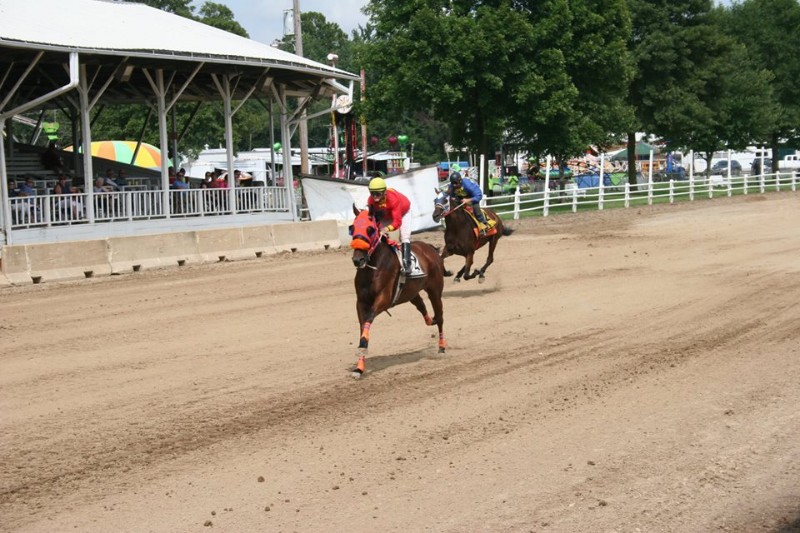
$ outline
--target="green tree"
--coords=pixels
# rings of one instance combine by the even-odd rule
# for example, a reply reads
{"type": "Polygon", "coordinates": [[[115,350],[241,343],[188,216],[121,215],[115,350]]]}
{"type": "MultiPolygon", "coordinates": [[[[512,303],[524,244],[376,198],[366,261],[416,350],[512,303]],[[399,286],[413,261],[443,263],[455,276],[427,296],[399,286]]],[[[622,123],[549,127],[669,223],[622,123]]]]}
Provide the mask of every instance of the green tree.
{"type": "Polygon", "coordinates": [[[729,39],[720,39],[722,44],[713,60],[706,63],[707,81],[698,97],[705,110],[705,120],[693,122],[687,132],[689,145],[705,155],[707,174],[710,174],[711,160],[714,152],[721,149],[741,150],[768,134],[777,117],[770,84],[772,73],[754,66],[748,57],[744,46],[729,39]]]}
{"type": "Polygon", "coordinates": [[[630,48],[634,59],[635,73],[630,89],[630,102],[635,111],[636,121],[628,132],[629,181],[636,182],[635,154],[635,131],[647,131],[667,139],[671,146],[691,147],[698,134],[693,130],[703,127],[713,119],[713,112],[707,107],[708,81],[712,76],[708,66],[719,49],[718,34],[708,20],[712,0],[676,0],[669,2],[654,2],[647,0],[628,0],[633,24],[630,48]]]}
{"type": "MultiPolygon", "coordinates": [[[[764,137],[756,140],[762,142],[767,140],[777,161],[779,152],[779,144],[784,141],[797,146],[800,141],[800,86],[797,82],[800,77],[800,4],[795,0],[746,0],[732,6],[729,11],[730,15],[722,20],[723,27],[729,34],[738,38],[747,48],[747,52],[755,64],[772,74],[768,82],[771,88],[771,96],[776,115],[769,131],[764,137]]],[[[780,168],[776,163],[774,170],[780,168]]]]}
{"type": "Polygon", "coordinates": [[[181,16],[192,19],[194,18],[194,7],[191,5],[193,0],[144,0],[140,2],[149,6],[181,16]]]}
{"type": "MultiPolygon", "coordinates": [[[[727,17],[724,9],[712,10],[710,0],[678,0],[666,3],[655,3],[645,0],[628,0],[633,17],[634,29],[631,47],[636,63],[636,73],[631,88],[631,101],[640,127],[667,140],[670,146],[693,149],[704,154],[709,163],[715,150],[722,148],[741,149],[762,133],[772,114],[769,102],[768,74],[757,68],[747,59],[743,47],[724,34],[721,24],[727,17]]],[[[633,150],[629,150],[631,180],[635,179],[633,164],[633,150]]],[[[629,136],[629,147],[634,144],[633,132],[629,136]]]]}
{"type": "Polygon", "coordinates": [[[399,115],[407,110],[427,113],[448,126],[450,143],[468,147],[475,153],[492,155],[507,126],[507,117],[514,101],[515,79],[525,72],[526,58],[535,56],[536,51],[530,38],[531,26],[524,13],[511,7],[510,2],[457,2],[443,9],[440,2],[415,0],[396,1],[372,0],[365,10],[371,16],[367,43],[363,57],[369,78],[368,85],[367,117],[389,112],[399,115]]]}
{"type": "Polygon", "coordinates": [[[205,2],[199,10],[199,21],[209,25],[243,37],[250,37],[247,32],[234,18],[233,12],[225,5],[213,2],[205,2]]]}
{"type": "Polygon", "coordinates": [[[625,0],[587,0],[582,2],[531,2],[530,19],[538,21],[536,28],[536,61],[529,62],[530,72],[519,79],[519,83],[544,88],[516,92],[528,96],[528,100],[518,100],[511,112],[516,129],[521,133],[520,140],[532,154],[549,153],[561,164],[568,158],[581,154],[591,145],[606,146],[629,125],[632,119],[632,111],[625,98],[632,75],[632,61],[626,45],[632,28],[625,0]]]}

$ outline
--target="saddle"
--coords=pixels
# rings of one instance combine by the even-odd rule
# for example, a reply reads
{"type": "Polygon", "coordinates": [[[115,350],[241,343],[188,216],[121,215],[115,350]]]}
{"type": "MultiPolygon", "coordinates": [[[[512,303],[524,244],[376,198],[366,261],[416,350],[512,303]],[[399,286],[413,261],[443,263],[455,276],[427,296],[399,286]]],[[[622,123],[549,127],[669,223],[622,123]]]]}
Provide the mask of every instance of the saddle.
{"type": "MultiPolygon", "coordinates": [[[[423,277],[427,274],[422,269],[421,265],[412,248],[411,253],[411,264],[412,268],[410,274],[405,276],[406,278],[414,278],[423,277]]],[[[396,241],[387,241],[393,248],[401,268],[401,274],[403,271],[403,259],[400,245],[396,241]]]]}
{"type": "MultiPolygon", "coordinates": [[[[496,221],[486,215],[485,211],[481,210],[486,220],[487,220],[486,231],[486,236],[490,236],[496,234],[497,230],[495,226],[496,226],[496,221]]],[[[466,210],[475,226],[473,230],[476,236],[478,236],[481,225],[474,213],[472,209],[466,209],[466,210]]]]}

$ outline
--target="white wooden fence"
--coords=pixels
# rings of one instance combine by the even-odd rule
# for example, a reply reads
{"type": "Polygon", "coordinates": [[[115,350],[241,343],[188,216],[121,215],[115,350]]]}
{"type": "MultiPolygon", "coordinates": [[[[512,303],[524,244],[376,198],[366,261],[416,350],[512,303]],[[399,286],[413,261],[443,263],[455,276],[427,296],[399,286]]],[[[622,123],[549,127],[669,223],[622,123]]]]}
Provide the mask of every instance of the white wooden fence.
{"type": "Polygon", "coordinates": [[[736,194],[762,194],[769,191],[797,191],[798,173],[794,171],[754,175],[732,176],[712,175],[709,180],[704,176],[690,176],[685,180],[671,180],[667,182],[654,182],[650,179],[644,182],[633,185],[626,183],[615,186],[606,186],[600,178],[598,187],[578,188],[570,179],[564,189],[546,189],[542,191],[522,193],[518,187],[513,194],[485,197],[482,201],[482,205],[492,208],[497,214],[519,220],[521,213],[532,213],[547,216],[551,210],[570,210],[575,212],[582,208],[602,210],[606,207],[629,207],[633,205],[651,205],[655,202],[693,201],[702,197],[729,196],[736,194]]]}

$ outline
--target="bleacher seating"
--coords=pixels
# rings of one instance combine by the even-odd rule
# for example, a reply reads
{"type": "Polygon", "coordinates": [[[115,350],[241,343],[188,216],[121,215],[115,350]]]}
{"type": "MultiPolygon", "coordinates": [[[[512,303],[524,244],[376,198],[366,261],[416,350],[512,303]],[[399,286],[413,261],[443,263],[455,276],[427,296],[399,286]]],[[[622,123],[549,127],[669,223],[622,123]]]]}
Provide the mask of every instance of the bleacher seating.
{"type": "MultiPolygon", "coordinates": [[[[34,177],[40,194],[49,194],[57,180],[57,174],[45,168],[41,161],[41,155],[46,147],[15,143],[13,153],[9,155],[9,150],[6,144],[5,149],[6,168],[8,177],[15,180],[23,180],[25,176],[30,175],[34,177]]],[[[98,176],[104,176],[108,168],[113,169],[115,176],[121,168],[137,183],[148,183],[147,188],[158,187],[160,178],[160,172],[96,157],[92,157],[93,173],[98,176]]],[[[76,174],[72,169],[74,158],[72,151],[59,151],[65,166],[65,171],[72,176],[76,174]]],[[[81,181],[78,185],[82,184],[82,178],[77,178],[81,181]]]]}

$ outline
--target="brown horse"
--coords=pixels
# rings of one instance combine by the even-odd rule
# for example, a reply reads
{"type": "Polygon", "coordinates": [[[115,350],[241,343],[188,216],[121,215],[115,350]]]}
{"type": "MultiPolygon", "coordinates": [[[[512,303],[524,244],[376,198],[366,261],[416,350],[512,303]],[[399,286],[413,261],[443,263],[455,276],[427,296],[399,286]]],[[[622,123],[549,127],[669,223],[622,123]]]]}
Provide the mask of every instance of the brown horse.
{"type": "MultiPolygon", "coordinates": [[[[441,254],[442,260],[451,255],[457,255],[465,257],[465,263],[454,279],[454,282],[460,282],[462,275],[466,281],[477,276],[480,284],[485,281],[485,273],[487,269],[493,262],[494,251],[501,236],[506,236],[511,234],[513,230],[504,226],[502,221],[493,210],[484,208],[483,211],[488,220],[494,221],[493,227],[484,235],[480,234],[471,214],[466,211],[472,211],[471,207],[451,201],[448,209],[446,205],[448,198],[446,193],[441,193],[436,197],[433,215],[433,220],[437,222],[444,218],[445,224],[445,247],[441,254]],[[486,262],[482,267],[471,272],[474,252],[489,243],[489,250],[486,262]]],[[[451,276],[452,272],[445,270],[445,276],[451,276]]]]}
{"type": "Polygon", "coordinates": [[[371,325],[379,314],[398,304],[411,302],[422,315],[427,325],[437,325],[439,332],[439,353],[445,353],[446,344],[443,332],[443,307],[442,302],[444,266],[436,248],[425,242],[411,242],[411,248],[416,260],[412,259],[414,268],[409,276],[401,275],[402,268],[395,249],[381,234],[378,224],[370,209],[359,210],[354,206],[355,220],[350,227],[352,255],[352,261],[357,270],[355,278],[355,287],[357,298],[357,311],[360,328],[360,336],[358,352],[359,359],[352,376],[359,378],[364,372],[371,325]],[[429,316],[420,292],[424,290],[428,294],[434,313],[433,319],[429,316]]]}

